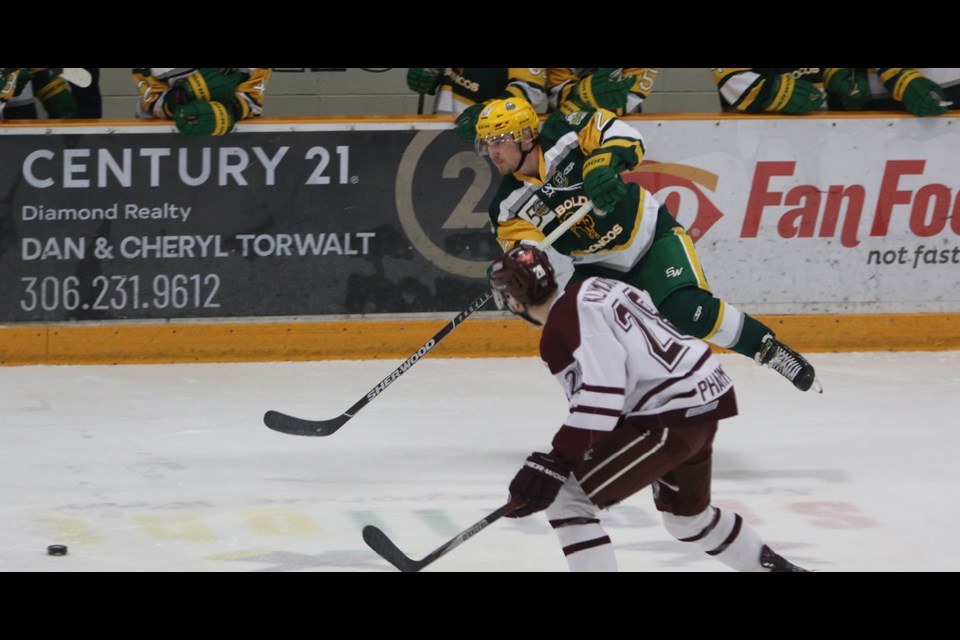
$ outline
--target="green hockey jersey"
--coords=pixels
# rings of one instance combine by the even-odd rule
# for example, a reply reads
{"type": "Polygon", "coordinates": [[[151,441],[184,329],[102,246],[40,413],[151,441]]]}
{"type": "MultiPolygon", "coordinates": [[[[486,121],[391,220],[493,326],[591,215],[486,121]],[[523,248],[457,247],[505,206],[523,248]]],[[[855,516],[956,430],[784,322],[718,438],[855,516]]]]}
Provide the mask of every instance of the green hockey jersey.
{"type": "MultiPolygon", "coordinates": [[[[640,165],[645,151],[642,138],[638,131],[608,111],[587,109],[566,115],[556,111],[543,123],[537,148],[531,152],[540,154],[540,175],[534,178],[517,173],[505,176],[490,206],[489,215],[499,242],[505,250],[518,242],[537,243],[589,200],[583,188],[583,164],[593,152],[612,153],[628,171],[640,165]]],[[[627,193],[612,212],[604,212],[594,209],[554,243],[553,249],[571,258],[574,264],[597,264],[626,273],[643,257],[652,242],[660,205],[651,194],[634,183],[627,183],[627,193]]]]}

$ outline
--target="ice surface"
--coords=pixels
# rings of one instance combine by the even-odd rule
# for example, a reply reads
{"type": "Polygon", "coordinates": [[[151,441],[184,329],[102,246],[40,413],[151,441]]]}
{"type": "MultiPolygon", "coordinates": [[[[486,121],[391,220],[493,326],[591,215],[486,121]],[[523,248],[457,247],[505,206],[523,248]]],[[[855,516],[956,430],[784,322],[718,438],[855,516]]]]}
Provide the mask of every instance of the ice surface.
{"type": "MultiPolygon", "coordinates": [[[[364,544],[360,534],[365,523],[381,527],[410,557],[421,558],[506,501],[508,483],[531,450],[545,450],[567,412],[561,389],[537,359],[425,359],[332,436],[311,438],[278,434],[261,424],[268,408],[311,418],[331,418],[343,412],[400,363],[384,360],[238,364],[1,367],[0,381],[3,415],[0,419],[0,571],[152,571],[157,572],[396,571],[364,544]],[[68,556],[47,556],[49,544],[68,544],[68,556]]],[[[960,428],[960,352],[808,354],[825,386],[824,394],[800,393],[777,374],[733,353],[719,356],[736,383],[742,415],[722,423],[715,447],[714,504],[736,509],[776,549],[795,563],[820,571],[959,571],[960,557],[952,551],[960,518],[960,428]]],[[[427,568],[426,572],[566,571],[566,564],[544,516],[539,514],[521,520],[501,519],[427,568]]],[[[674,540],[664,531],[648,488],[604,515],[623,571],[730,571],[725,566],[674,540]]]]}

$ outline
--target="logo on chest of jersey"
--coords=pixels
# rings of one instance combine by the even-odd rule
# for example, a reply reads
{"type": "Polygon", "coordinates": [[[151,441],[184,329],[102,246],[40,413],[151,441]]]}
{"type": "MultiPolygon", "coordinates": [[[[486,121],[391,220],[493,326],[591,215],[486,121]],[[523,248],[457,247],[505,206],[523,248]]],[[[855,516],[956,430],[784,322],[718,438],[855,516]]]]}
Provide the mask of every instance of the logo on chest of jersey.
{"type": "MultiPolygon", "coordinates": [[[[556,170],[550,180],[558,187],[566,187],[570,185],[568,175],[572,172],[576,165],[571,161],[561,170],[556,170]]],[[[574,186],[581,186],[582,183],[574,186]]]]}
{"type": "Polygon", "coordinates": [[[791,76],[795,79],[800,79],[804,76],[809,75],[818,75],[823,70],[820,68],[797,68],[792,71],[785,74],[791,76]]]}
{"type": "Polygon", "coordinates": [[[451,81],[453,83],[461,87],[470,92],[475,93],[479,92],[480,87],[478,82],[470,80],[462,75],[452,68],[447,68],[445,74],[451,81]]]}
{"type": "Polygon", "coordinates": [[[566,213],[579,208],[587,203],[590,200],[584,195],[577,196],[568,198],[554,207],[554,211],[559,218],[564,219],[566,213]]]}
{"type": "Polygon", "coordinates": [[[528,221],[542,231],[546,225],[555,218],[554,212],[547,203],[535,198],[528,203],[517,216],[528,221]]]}
{"type": "Polygon", "coordinates": [[[586,232],[588,238],[600,238],[586,249],[586,253],[592,253],[603,248],[618,238],[623,231],[623,227],[617,224],[611,229],[601,236],[594,225],[594,221],[587,215],[573,227],[578,236],[581,231],[586,232]]]}
{"type": "Polygon", "coordinates": [[[546,180],[540,191],[545,197],[551,197],[558,192],[571,191],[578,191],[582,189],[582,181],[575,184],[570,183],[569,175],[575,167],[575,163],[570,161],[562,170],[558,169],[546,180]]]}

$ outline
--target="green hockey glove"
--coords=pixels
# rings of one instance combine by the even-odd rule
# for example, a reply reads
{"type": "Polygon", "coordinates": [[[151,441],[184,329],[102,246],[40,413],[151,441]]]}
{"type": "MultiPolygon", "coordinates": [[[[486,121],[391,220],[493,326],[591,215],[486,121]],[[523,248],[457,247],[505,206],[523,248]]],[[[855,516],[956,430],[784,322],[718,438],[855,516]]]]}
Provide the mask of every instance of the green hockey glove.
{"type": "Polygon", "coordinates": [[[862,110],[870,96],[866,74],[858,72],[856,68],[826,68],[824,75],[824,83],[828,94],[839,99],[846,110],[857,111],[862,110]]]}
{"type": "Polygon", "coordinates": [[[818,109],[823,105],[826,99],[826,93],[807,80],[795,78],[789,74],[783,74],[766,81],[771,83],[769,97],[762,107],[765,111],[795,115],[802,115],[818,109]]]}
{"type": "Polygon", "coordinates": [[[902,102],[907,111],[916,116],[924,117],[941,115],[945,113],[950,105],[947,101],[942,88],[935,82],[927,78],[915,69],[905,68],[887,81],[883,83],[894,99],[902,102]]]}
{"type": "Polygon", "coordinates": [[[439,84],[442,79],[443,68],[408,68],[407,77],[407,85],[413,91],[419,94],[425,94],[434,95],[439,84]]]}
{"type": "Polygon", "coordinates": [[[236,88],[244,75],[238,70],[226,68],[197,68],[199,69],[182,80],[178,86],[182,88],[185,98],[184,103],[198,100],[228,104],[235,99],[236,88]]]}
{"type": "Polygon", "coordinates": [[[68,84],[62,77],[47,70],[42,70],[33,74],[32,81],[35,95],[41,102],[45,110],[50,118],[74,118],[78,110],[76,101],[71,92],[68,84]]]}
{"type": "Polygon", "coordinates": [[[455,132],[458,136],[471,143],[473,143],[476,137],[476,126],[479,115],[486,105],[486,102],[481,102],[468,107],[455,119],[455,132]]]}
{"type": "Polygon", "coordinates": [[[620,175],[620,162],[611,152],[598,150],[589,156],[583,167],[584,180],[583,184],[585,192],[597,209],[606,212],[611,212],[628,191],[620,175]]]}
{"type": "Polygon", "coordinates": [[[16,83],[16,94],[19,95],[28,84],[32,81],[34,74],[30,68],[20,68],[16,83]]]}
{"type": "Polygon", "coordinates": [[[596,72],[579,81],[573,88],[569,98],[581,107],[600,108],[609,110],[620,115],[625,111],[628,96],[636,78],[631,76],[623,77],[618,68],[599,68],[596,72]]]}
{"type": "Polygon", "coordinates": [[[235,119],[230,109],[222,103],[216,102],[195,101],[178,107],[174,114],[175,125],[179,132],[191,136],[222,136],[233,130],[235,119]]]}
{"type": "Polygon", "coordinates": [[[0,101],[4,102],[4,103],[14,96],[16,92],[20,68],[15,68],[6,75],[0,76],[0,101]]]}

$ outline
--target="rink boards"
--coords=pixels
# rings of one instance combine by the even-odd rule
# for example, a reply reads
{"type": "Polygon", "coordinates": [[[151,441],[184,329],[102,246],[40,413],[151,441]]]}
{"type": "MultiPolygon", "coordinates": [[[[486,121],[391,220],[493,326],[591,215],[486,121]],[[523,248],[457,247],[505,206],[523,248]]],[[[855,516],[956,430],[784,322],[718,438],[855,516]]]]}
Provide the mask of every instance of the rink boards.
{"type": "MultiPolygon", "coordinates": [[[[404,360],[419,350],[447,324],[447,320],[341,320],[316,322],[186,323],[107,325],[94,323],[48,326],[0,327],[0,365],[53,364],[136,364],[189,362],[292,361],[331,359],[373,359],[404,360]]],[[[960,317],[956,314],[854,314],[829,316],[815,315],[758,316],[798,351],[809,352],[960,350],[960,317]]],[[[489,357],[538,355],[538,332],[518,319],[470,318],[456,328],[430,351],[433,357],[489,357]]]]}
{"type": "MultiPolygon", "coordinates": [[[[0,144],[8,169],[0,178],[0,364],[207,362],[333,359],[407,359],[486,288],[485,269],[496,252],[485,210],[497,182],[488,165],[451,133],[451,117],[265,118],[238,126],[237,132],[221,139],[187,140],[166,123],[137,121],[44,121],[0,124],[0,144]]],[[[624,178],[648,189],[690,231],[715,294],[770,324],[786,342],[803,351],[931,350],[960,348],[960,189],[955,172],[960,156],[955,117],[917,118],[893,114],[827,114],[798,118],[711,114],[658,115],[629,117],[650,149],[642,165],[624,178]]],[[[478,312],[439,343],[434,353],[447,357],[534,355],[538,349],[535,331],[500,313],[478,312]]]]}

